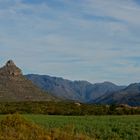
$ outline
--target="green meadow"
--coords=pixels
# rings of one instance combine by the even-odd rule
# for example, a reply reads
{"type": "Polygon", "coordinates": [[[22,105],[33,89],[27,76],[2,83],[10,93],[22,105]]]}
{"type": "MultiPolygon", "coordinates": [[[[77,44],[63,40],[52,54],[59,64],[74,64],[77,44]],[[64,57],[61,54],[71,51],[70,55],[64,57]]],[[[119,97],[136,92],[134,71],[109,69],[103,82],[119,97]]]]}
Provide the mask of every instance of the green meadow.
{"type": "Polygon", "coordinates": [[[47,115],[24,115],[26,114],[22,115],[14,114],[16,115],[11,115],[7,117],[6,116],[8,115],[0,115],[0,140],[15,140],[13,139],[17,138],[17,140],[68,140],[140,140],[140,116],[138,115],[125,115],[115,116],[111,115],[101,116],[69,116],[47,115]]]}
{"type": "Polygon", "coordinates": [[[0,104],[0,140],[15,140],[15,138],[18,140],[140,140],[140,115],[135,115],[140,113],[140,108],[138,107],[121,106],[113,105],[108,106],[100,105],[89,105],[81,104],[80,106],[73,103],[67,102],[69,103],[63,102],[5,102],[0,104]],[[15,114],[7,118],[7,114],[15,114]],[[7,139],[4,138],[8,135],[7,139]]]}
{"type": "Polygon", "coordinates": [[[40,115],[23,115],[26,119],[45,128],[49,131],[56,129],[54,130],[58,130],[63,131],[70,133],[79,134],[83,134],[93,139],[110,140],[140,140],[140,116],[138,115],[133,115],[115,116],[60,116],[40,115]]]}

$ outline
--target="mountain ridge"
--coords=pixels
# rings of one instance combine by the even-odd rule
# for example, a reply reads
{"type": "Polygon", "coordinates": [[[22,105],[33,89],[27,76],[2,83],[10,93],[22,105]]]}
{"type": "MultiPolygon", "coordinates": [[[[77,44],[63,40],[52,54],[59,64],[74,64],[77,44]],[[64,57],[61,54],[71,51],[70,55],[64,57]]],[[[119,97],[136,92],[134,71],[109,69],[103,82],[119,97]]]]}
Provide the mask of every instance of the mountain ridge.
{"type": "Polygon", "coordinates": [[[55,77],[47,75],[31,74],[27,74],[29,75],[24,75],[35,84],[44,90],[46,90],[50,92],[55,96],[63,99],[67,99],[74,100],[87,103],[91,100],[97,98],[102,95],[106,93],[107,92],[112,92],[117,90],[117,91],[125,87],[123,86],[118,86],[112,83],[107,81],[102,83],[97,83],[93,84],[87,81],[79,81],[77,80],[73,81],[61,78],[62,77],[55,77]]]}
{"type": "Polygon", "coordinates": [[[140,83],[133,83],[129,85],[125,88],[119,91],[110,93],[102,96],[93,101],[92,102],[92,103],[101,104],[127,104],[131,106],[140,106],[140,83]]]}
{"type": "Polygon", "coordinates": [[[33,82],[29,80],[24,76],[23,77],[22,70],[19,68],[18,68],[12,60],[9,60],[4,66],[0,68],[0,101],[25,101],[32,100],[30,101],[50,100],[55,98],[53,97],[47,93],[46,93],[42,90],[37,87],[33,82]]]}
{"type": "Polygon", "coordinates": [[[127,104],[133,106],[140,106],[140,83],[134,83],[127,86],[120,86],[116,85],[113,83],[106,81],[102,83],[95,83],[93,84],[87,81],[77,80],[73,81],[61,78],[62,77],[57,77],[46,75],[33,74],[23,75],[22,70],[16,66],[14,62],[10,59],[4,66],[0,68],[0,101],[50,101],[54,100],[56,101],[59,97],[59,102],[60,100],[71,101],[76,101],[85,103],[100,104],[127,104]]]}

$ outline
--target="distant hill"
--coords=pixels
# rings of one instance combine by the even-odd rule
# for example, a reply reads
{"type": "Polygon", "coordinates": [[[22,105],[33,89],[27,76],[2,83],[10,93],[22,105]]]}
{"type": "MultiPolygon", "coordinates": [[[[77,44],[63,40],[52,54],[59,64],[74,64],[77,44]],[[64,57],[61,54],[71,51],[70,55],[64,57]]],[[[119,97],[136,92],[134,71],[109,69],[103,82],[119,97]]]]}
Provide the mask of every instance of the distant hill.
{"type": "Polygon", "coordinates": [[[122,86],[118,86],[110,82],[108,82],[92,84],[86,81],[72,81],[61,78],[48,76],[49,75],[42,75],[28,74],[30,75],[26,75],[26,77],[39,87],[43,89],[44,90],[48,91],[53,95],[62,99],[74,100],[82,102],[89,102],[92,100],[94,100],[107,93],[111,93],[115,91],[118,91],[126,87],[122,86]]]}
{"type": "Polygon", "coordinates": [[[119,91],[111,93],[105,94],[102,96],[98,98],[93,101],[92,102],[92,103],[103,104],[127,104],[133,106],[140,106],[140,83],[133,83],[135,84],[131,84],[127,87],[119,91]]]}
{"type": "Polygon", "coordinates": [[[46,100],[44,101],[56,99],[50,95],[46,92],[40,89],[34,84],[32,82],[22,75],[22,71],[16,66],[12,60],[9,60],[6,64],[6,65],[1,68],[0,69],[0,101],[24,101],[28,100],[35,101],[46,100]]]}
{"type": "Polygon", "coordinates": [[[10,60],[1,68],[0,69],[0,101],[46,101],[62,99],[68,101],[66,100],[71,100],[85,103],[104,104],[127,104],[133,106],[140,106],[140,83],[135,83],[128,86],[118,86],[110,82],[97,83],[93,84],[86,81],[72,81],[57,77],[53,77],[46,75],[39,75],[35,74],[23,75],[21,69],[16,66],[12,60],[10,60]]]}

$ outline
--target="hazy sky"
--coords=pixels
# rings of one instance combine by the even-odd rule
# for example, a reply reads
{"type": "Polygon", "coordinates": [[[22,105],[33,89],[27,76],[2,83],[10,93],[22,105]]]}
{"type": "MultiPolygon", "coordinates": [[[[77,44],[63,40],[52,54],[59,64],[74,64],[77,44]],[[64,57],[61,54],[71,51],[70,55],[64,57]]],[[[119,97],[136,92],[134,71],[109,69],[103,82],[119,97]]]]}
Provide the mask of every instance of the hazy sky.
{"type": "Polygon", "coordinates": [[[87,80],[93,83],[97,82],[110,81],[119,84],[128,84],[134,82],[140,82],[140,8],[140,0],[0,0],[0,63],[1,67],[8,59],[13,59],[20,68],[22,68],[24,74],[31,73],[45,74],[49,75],[62,77],[74,80],[74,79],[81,80],[87,80]]]}

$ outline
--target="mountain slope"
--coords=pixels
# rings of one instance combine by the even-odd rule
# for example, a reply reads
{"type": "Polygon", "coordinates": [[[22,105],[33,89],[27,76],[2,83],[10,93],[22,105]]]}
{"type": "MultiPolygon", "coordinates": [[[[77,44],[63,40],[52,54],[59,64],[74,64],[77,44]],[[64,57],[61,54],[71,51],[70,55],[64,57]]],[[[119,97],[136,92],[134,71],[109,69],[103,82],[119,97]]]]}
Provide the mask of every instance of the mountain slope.
{"type": "Polygon", "coordinates": [[[31,75],[26,75],[27,78],[44,90],[51,92],[52,94],[53,95],[63,99],[76,100],[82,102],[88,102],[91,100],[93,100],[103,95],[107,92],[109,93],[112,92],[117,91],[125,87],[121,86],[118,86],[112,83],[108,82],[93,84],[90,83],[86,81],[72,81],[61,78],[48,76],[46,75],[41,75],[29,74],[31,75]]]}
{"type": "Polygon", "coordinates": [[[55,98],[53,97],[47,93],[46,94],[40,89],[32,83],[32,82],[22,75],[22,71],[16,66],[12,60],[9,60],[4,67],[0,68],[0,101],[20,101],[33,100],[31,101],[40,100],[51,100],[55,98]]]}
{"type": "Polygon", "coordinates": [[[108,94],[104,95],[93,101],[93,103],[104,104],[127,104],[133,106],[140,106],[140,83],[133,83],[135,84],[130,84],[129,86],[124,89],[117,92],[115,92],[108,94]]]}

